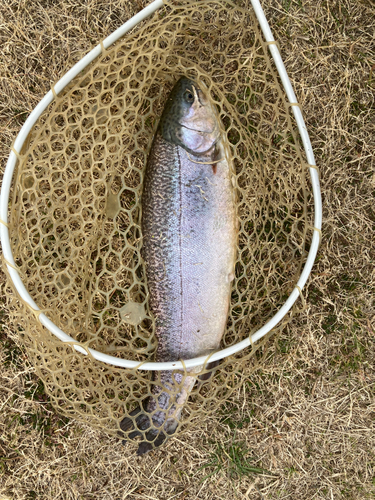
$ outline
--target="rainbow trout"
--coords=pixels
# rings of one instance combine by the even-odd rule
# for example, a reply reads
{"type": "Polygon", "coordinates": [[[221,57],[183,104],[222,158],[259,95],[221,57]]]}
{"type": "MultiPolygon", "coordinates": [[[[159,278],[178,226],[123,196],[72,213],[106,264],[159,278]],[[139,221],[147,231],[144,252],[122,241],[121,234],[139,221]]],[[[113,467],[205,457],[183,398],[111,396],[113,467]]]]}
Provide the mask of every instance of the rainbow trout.
{"type": "MultiPolygon", "coordinates": [[[[188,78],[181,78],[173,88],[165,106],[153,143],[146,168],[142,196],[142,216],[143,250],[150,298],[150,307],[155,319],[155,332],[158,339],[157,361],[173,361],[211,354],[218,349],[225,329],[230,301],[231,283],[233,279],[237,238],[235,209],[230,167],[227,161],[215,111],[203,91],[188,78]]],[[[198,377],[171,371],[153,372],[152,395],[139,407],[120,423],[123,431],[134,429],[133,418],[137,429],[128,435],[133,438],[147,430],[146,439],[140,443],[137,454],[141,455],[162,444],[177,428],[183,406],[198,377]]],[[[202,367],[189,371],[196,374],[202,367]]]]}

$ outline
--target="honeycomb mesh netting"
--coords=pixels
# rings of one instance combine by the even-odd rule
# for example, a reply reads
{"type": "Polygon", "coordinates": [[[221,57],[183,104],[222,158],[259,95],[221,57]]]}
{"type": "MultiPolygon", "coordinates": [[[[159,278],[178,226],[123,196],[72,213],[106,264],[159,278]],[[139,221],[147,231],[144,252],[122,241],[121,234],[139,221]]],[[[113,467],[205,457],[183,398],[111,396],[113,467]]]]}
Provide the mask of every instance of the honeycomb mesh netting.
{"type": "MultiPolygon", "coordinates": [[[[167,95],[179,77],[185,75],[204,86],[216,107],[229,144],[239,223],[238,250],[228,320],[220,348],[228,347],[248,337],[275,315],[296,285],[307,255],[306,248],[311,239],[311,207],[305,160],[293,117],[251,7],[239,8],[228,2],[171,3],[103,53],[63,90],[39,119],[21,153],[14,178],[9,223],[11,246],[23,283],[38,306],[56,325],[82,345],[118,357],[142,362],[153,360],[157,344],[153,317],[149,310],[144,264],[141,254],[142,237],[139,219],[143,173],[152,141],[167,95]]],[[[14,293],[8,297],[11,322],[15,325],[29,357],[58,411],[112,433],[118,433],[120,421],[142,400],[151,395],[152,384],[158,384],[151,371],[118,368],[95,360],[91,355],[83,355],[54,337],[39,321],[39,316],[14,293]]],[[[241,352],[223,360],[207,383],[196,384],[184,406],[179,429],[185,429],[199,418],[216,410],[242,382],[244,366],[248,377],[270,334],[261,341],[241,352]]],[[[272,334],[280,330],[291,318],[289,313],[272,334]]]]}

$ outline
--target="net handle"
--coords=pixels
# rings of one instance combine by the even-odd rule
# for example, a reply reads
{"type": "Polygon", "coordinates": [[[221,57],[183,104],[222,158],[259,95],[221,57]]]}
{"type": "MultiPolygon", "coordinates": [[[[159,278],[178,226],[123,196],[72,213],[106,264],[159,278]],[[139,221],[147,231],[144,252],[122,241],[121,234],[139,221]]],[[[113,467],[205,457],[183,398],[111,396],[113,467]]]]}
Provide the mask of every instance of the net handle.
{"type": "MultiPolygon", "coordinates": [[[[0,198],[0,236],[3,253],[9,275],[22,300],[33,310],[37,312],[41,310],[29,294],[20,277],[11,249],[8,226],[8,208],[11,185],[16,164],[20,157],[23,145],[31,130],[41,115],[59,93],[88,65],[106,49],[142,21],[164,6],[163,0],[155,0],[125,23],[88,53],[65,74],[42,99],[26,120],[15,141],[8,159],[2,182],[0,198]]],[[[296,286],[284,304],[275,315],[261,328],[249,338],[209,356],[210,362],[217,361],[240,351],[254,343],[273,329],[285,316],[299,297],[313,266],[319,246],[321,230],[322,214],[321,196],[318,172],[309,137],[303,117],[279,51],[261,6],[259,0],[251,0],[252,6],[277,69],[297,123],[298,129],[302,139],[308,162],[312,185],[314,200],[314,231],[310,250],[304,267],[296,286]]],[[[133,369],[139,368],[139,362],[119,358],[82,346],[59,328],[42,312],[36,315],[40,323],[46,327],[49,331],[63,342],[72,343],[73,348],[84,355],[88,355],[87,350],[97,360],[114,366],[133,369]]],[[[154,371],[190,368],[205,365],[208,356],[201,356],[190,360],[170,362],[148,362],[141,365],[140,370],[150,370],[154,371]]]]}

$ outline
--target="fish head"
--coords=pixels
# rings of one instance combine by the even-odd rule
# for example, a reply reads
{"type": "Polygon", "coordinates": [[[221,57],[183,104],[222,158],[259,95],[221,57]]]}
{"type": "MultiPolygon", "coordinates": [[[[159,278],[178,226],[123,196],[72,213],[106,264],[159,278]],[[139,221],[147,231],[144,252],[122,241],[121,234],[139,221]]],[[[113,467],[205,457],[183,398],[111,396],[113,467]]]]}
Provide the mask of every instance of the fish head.
{"type": "Polygon", "coordinates": [[[219,125],[213,108],[206,94],[191,80],[183,76],[174,86],[169,96],[160,120],[159,129],[162,136],[167,141],[180,146],[192,154],[201,155],[206,153],[211,150],[218,141],[220,137],[219,125]]]}

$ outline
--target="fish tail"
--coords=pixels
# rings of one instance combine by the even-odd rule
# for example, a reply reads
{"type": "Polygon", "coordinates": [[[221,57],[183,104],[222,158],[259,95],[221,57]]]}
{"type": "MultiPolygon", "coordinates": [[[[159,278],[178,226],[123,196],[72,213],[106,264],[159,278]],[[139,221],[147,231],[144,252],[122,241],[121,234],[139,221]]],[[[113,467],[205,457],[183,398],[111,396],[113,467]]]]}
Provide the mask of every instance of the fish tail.
{"type": "MultiPolygon", "coordinates": [[[[133,439],[140,436],[142,439],[136,453],[138,455],[142,455],[154,449],[159,447],[176,431],[179,422],[179,418],[166,417],[166,412],[162,411],[159,411],[152,415],[146,410],[142,410],[140,406],[139,406],[129,414],[129,417],[125,417],[120,423],[121,430],[124,431],[129,439],[133,439]]],[[[125,444],[125,440],[122,442],[125,444]]]]}
{"type": "Polygon", "coordinates": [[[161,374],[164,384],[164,388],[154,384],[152,391],[153,395],[148,397],[127,416],[120,423],[120,428],[127,436],[131,440],[137,437],[142,438],[137,451],[137,455],[142,455],[162,445],[171,435],[175,433],[179,423],[183,405],[195,381],[194,377],[186,377],[181,386],[176,385],[176,376],[172,378],[172,372],[169,373],[165,372],[161,374]],[[168,387],[168,392],[164,389],[168,387]]]}
{"type": "MultiPolygon", "coordinates": [[[[149,396],[144,403],[137,407],[126,417],[120,423],[120,428],[126,435],[128,439],[132,440],[137,437],[142,437],[137,451],[137,455],[142,455],[152,450],[161,446],[176,430],[178,426],[181,410],[177,410],[169,394],[163,391],[159,393],[159,397],[149,396]]],[[[123,436],[125,434],[119,433],[123,436]]]]}

